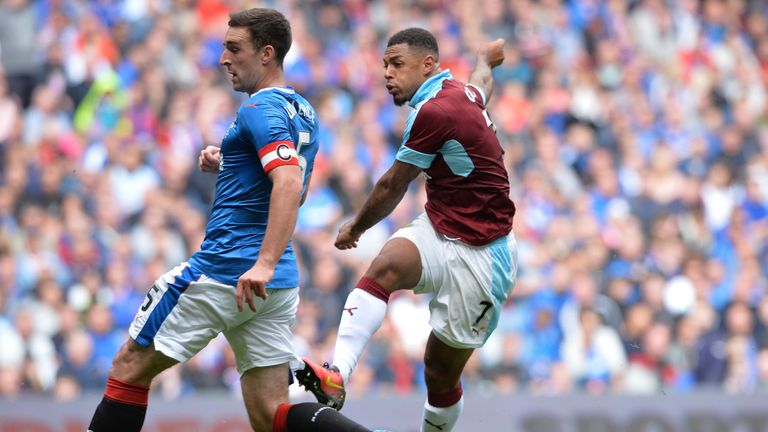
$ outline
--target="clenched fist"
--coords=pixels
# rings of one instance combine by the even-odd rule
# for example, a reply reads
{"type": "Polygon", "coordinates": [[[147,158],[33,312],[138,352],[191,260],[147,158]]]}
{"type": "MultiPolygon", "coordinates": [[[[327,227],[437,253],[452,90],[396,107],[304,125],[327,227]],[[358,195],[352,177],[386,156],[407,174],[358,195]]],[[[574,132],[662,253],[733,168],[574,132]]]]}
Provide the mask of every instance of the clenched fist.
{"type": "Polygon", "coordinates": [[[219,171],[220,161],[220,149],[215,146],[210,145],[201,150],[199,158],[199,167],[202,172],[216,173],[219,171]]]}
{"type": "Polygon", "coordinates": [[[504,48],[505,40],[500,38],[499,38],[482,46],[478,51],[478,58],[482,59],[492,68],[496,67],[503,63],[504,59],[504,48]]]}

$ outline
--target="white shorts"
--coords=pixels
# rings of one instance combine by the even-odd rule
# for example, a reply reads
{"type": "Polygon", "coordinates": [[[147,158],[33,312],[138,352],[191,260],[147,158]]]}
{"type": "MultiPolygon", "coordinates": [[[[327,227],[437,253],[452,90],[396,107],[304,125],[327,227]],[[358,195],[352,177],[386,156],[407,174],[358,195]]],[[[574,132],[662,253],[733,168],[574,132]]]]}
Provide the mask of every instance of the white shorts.
{"type": "Polygon", "coordinates": [[[426,214],[422,214],[410,224],[394,233],[392,238],[405,238],[414,243],[419,250],[422,266],[421,279],[413,291],[417,293],[433,293],[434,297],[430,303],[430,324],[435,335],[447,345],[457,348],[478,348],[482,346],[497,326],[500,312],[515,283],[517,271],[517,247],[513,232],[482,247],[472,246],[457,240],[451,240],[435,230],[426,214]]]}
{"type": "Polygon", "coordinates": [[[266,300],[254,296],[255,312],[244,302],[243,312],[238,312],[236,302],[235,287],[220,283],[194,270],[186,263],[182,263],[159,278],[147,293],[147,297],[137,313],[129,330],[130,336],[143,347],[153,343],[156,350],[180,362],[185,362],[195,355],[220,333],[224,333],[234,352],[238,370],[241,374],[254,367],[264,367],[287,363],[296,364],[299,360],[294,351],[292,330],[299,301],[298,288],[284,289],[267,289],[268,296],[266,300]]]}

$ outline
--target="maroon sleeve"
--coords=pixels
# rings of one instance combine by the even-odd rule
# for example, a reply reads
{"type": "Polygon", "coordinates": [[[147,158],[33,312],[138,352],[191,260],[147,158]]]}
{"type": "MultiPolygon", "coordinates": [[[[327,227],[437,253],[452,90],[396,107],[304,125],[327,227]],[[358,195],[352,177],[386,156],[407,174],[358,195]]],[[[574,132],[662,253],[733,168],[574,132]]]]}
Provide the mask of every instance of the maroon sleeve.
{"type": "Polygon", "coordinates": [[[443,145],[452,125],[450,123],[447,115],[439,105],[433,101],[429,101],[422,106],[415,114],[415,118],[411,127],[406,130],[406,134],[403,145],[414,151],[429,155],[434,155],[443,145]]]}

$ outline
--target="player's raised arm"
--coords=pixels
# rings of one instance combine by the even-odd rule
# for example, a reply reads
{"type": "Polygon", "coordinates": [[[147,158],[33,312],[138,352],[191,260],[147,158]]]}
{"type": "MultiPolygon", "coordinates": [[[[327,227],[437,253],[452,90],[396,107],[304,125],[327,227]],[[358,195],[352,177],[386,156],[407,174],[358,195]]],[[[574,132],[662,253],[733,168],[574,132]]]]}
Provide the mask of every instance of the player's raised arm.
{"type": "Polygon", "coordinates": [[[504,59],[504,39],[499,38],[494,41],[486,43],[478,50],[476,60],[475,68],[472,73],[469,80],[469,84],[473,85],[482,91],[485,97],[484,103],[487,104],[493,92],[493,78],[491,69],[503,63],[504,59]]]}

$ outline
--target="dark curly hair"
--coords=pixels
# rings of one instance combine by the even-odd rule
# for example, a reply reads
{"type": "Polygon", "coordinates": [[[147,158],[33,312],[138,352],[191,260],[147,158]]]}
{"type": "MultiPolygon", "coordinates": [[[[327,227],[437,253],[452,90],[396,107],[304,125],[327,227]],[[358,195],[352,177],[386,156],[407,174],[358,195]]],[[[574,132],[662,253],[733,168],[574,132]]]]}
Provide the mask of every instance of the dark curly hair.
{"type": "Polygon", "coordinates": [[[436,39],[429,31],[421,28],[409,28],[400,31],[391,36],[387,44],[387,47],[400,44],[406,44],[410,47],[415,47],[425,51],[433,55],[438,62],[439,58],[439,51],[436,39]]]}

